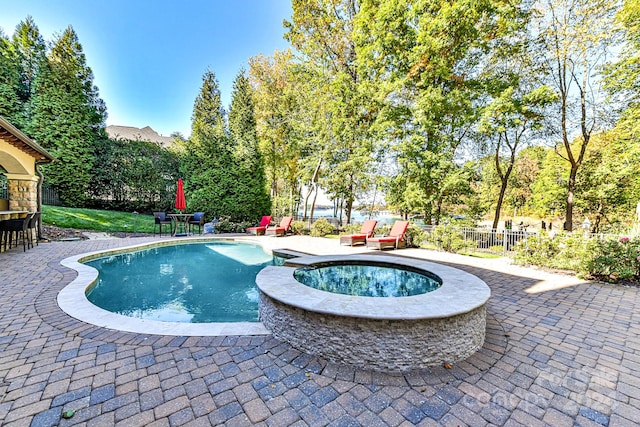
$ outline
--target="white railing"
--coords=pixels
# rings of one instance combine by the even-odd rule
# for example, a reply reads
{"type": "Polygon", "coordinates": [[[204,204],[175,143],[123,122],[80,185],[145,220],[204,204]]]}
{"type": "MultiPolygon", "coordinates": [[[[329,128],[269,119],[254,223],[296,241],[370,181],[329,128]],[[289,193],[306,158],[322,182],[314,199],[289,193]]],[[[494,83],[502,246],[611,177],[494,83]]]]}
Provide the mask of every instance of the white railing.
{"type": "Polygon", "coordinates": [[[438,249],[456,252],[483,252],[504,255],[514,250],[517,243],[537,233],[524,230],[495,229],[481,228],[460,227],[448,225],[424,225],[420,226],[425,233],[426,237],[425,242],[435,246],[438,249]]]}

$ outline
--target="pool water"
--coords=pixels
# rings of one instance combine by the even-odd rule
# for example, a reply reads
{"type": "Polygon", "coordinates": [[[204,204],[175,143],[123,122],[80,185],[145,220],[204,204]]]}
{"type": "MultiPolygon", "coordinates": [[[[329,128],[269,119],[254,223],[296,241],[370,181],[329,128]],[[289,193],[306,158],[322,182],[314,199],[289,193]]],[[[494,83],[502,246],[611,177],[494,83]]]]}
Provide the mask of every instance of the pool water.
{"type": "Polygon", "coordinates": [[[418,295],[436,290],[441,286],[441,282],[429,276],[412,271],[398,268],[377,265],[357,264],[335,264],[331,265],[299,268],[294,272],[294,276],[297,281],[305,285],[316,289],[345,295],[375,297],[398,297],[418,295]]]}
{"type": "Polygon", "coordinates": [[[150,320],[193,323],[258,321],[258,292],[255,282],[256,275],[264,267],[272,264],[272,256],[264,251],[261,246],[234,242],[212,242],[200,244],[187,244],[157,247],[134,252],[118,254],[85,262],[99,271],[98,283],[87,293],[87,298],[94,304],[106,310],[127,316],[150,320]]]}

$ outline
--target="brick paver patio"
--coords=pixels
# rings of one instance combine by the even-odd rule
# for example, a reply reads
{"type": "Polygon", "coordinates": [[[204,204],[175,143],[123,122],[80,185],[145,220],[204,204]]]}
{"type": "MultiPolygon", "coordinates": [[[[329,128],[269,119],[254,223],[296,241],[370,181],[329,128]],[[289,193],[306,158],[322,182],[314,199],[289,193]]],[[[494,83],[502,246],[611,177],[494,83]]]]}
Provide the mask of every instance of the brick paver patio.
{"type": "MultiPolygon", "coordinates": [[[[442,261],[481,277],[493,291],[488,307],[487,341],[482,351],[448,369],[441,367],[400,376],[360,370],[333,364],[299,352],[269,336],[191,337],[140,335],[96,327],[71,318],[56,306],[56,295],[76,274],[60,265],[60,260],[70,255],[154,240],[145,238],[46,243],[24,253],[20,247],[0,255],[0,426],[207,426],[211,425],[320,426],[410,426],[414,425],[479,426],[491,425],[508,426],[634,426],[640,421],[640,380],[639,289],[580,282],[575,278],[507,265],[503,260],[482,260],[419,250],[400,250],[394,254],[442,261]]],[[[334,240],[289,237],[280,239],[264,237],[269,244],[312,252],[347,251],[334,240]]]]}

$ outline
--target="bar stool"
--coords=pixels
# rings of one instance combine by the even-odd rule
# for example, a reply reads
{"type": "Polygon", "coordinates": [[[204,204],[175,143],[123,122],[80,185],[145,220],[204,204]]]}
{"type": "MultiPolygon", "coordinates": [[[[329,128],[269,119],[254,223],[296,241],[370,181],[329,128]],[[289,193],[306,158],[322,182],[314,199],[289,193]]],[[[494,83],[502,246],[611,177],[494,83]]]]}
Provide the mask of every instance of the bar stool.
{"type": "Polygon", "coordinates": [[[23,247],[23,251],[26,252],[27,244],[32,248],[32,244],[27,237],[28,228],[31,220],[35,213],[30,213],[24,218],[7,220],[0,222],[0,232],[2,235],[4,242],[4,251],[7,252],[7,243],[9,243],[9,249],[11,248],[15,237],[16,247],[18,244],[18,240],[22,237],[23,247]]]}

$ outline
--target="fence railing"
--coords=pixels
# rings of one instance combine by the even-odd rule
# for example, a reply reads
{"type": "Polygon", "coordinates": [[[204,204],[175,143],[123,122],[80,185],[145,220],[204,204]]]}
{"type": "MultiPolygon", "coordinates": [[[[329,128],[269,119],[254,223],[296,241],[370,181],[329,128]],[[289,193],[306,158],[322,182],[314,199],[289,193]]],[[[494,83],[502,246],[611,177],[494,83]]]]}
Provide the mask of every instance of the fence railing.
{"type": "Polygon", "coordinates": [[[0,175],[0,199],[4,199],[4,200],[8,199],[8,182],[5,176],[4,175],[0,175]]]}
{"type": "Polygon", "coordinates": [[[426,236],[426,242],[434,246],[438,249],[456,252],[481,252],[505,255],[514,250],[518,242],[538,233],[524,230],[494,229],[461,227],[446,225],[423,225],[421,227],[426,236]]]}
{"type": "MultiPolygon", "coordinates": [[[[515,250],[518,243],[538,234],[536,231],[501,229],[475,228],[446,225],[420,225],[426,236],[425,242],[433,246],[437,249],[455,252],[482,252],[503,255],[508,255],[515,250]]],[[[617,240],[625,236],[636,235],[632,232],[626,235],[609,233],[585,233],[581,230],[577,230],[573,233],[579,233],[590,239],[607,240],[617,240]]]]}
{"type": "Polygon", "coordinates": [[[51,187],[46,184],[42,186],[42,204],[46,205],[57,206],[61,206],[62,204],[57,192],[51,187]]]}

